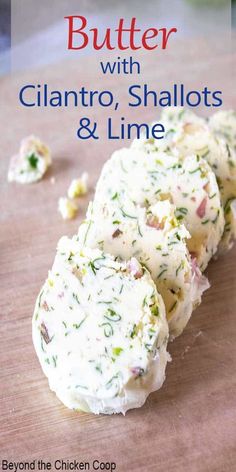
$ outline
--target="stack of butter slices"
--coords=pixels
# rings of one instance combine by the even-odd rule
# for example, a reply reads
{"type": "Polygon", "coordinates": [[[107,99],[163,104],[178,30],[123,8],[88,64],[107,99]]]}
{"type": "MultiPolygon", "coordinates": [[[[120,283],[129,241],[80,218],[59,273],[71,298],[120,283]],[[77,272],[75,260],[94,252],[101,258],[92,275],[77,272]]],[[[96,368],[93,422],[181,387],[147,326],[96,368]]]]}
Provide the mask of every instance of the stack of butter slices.
{"type": "Polygon", "coordinates": [[[225,252],[231,248],[236,237],[236,112],[231,110],[227,111],[220,111],[216,113],[207,121],[199,117],[189,110],[177,107],[170,107],[162,111],[161,120],[165,128],[165,137],[161,142],[153,139],[145,140],[145,138],[133,141],[131,148],[145,150],[150,153],[162,150],[168,153],[178,155],[180,159],[185,160],[189,155],[194,154],[200,158],[204,159],[210,166],[216,177],[218,186],[220,191],[221,200],[225,219],[224,232],[218,248],[219,253],[225,252]]]}
{"type": "Polygon", "coordinates": [[[179,108],[169,108],[163,111],[161,119],[166,129],[164,140],[144,139],[134,140],[131,147],[116,151],[104,165],[96,189],[94,199],[89,205],[86,217],[80,227],[77,235],[71,239],[63,237],[59,242],[53,267],[38,297],[33,318],[33,342],[43,370],[49,381],[50,387],[66,406],[73,409],[107,414],[124,413],[129,409],[141,406],[150,393],[160,388],[165,378],[165,370],[168,359],[167,342],[182,333],[194,309],[201,301],[202,294],[210,285],[203,273],[212,257],[231,248],[236,235],[236,115],[232,111],[218,112],[208,120],[200,118],[190,111],[179,108]]]}

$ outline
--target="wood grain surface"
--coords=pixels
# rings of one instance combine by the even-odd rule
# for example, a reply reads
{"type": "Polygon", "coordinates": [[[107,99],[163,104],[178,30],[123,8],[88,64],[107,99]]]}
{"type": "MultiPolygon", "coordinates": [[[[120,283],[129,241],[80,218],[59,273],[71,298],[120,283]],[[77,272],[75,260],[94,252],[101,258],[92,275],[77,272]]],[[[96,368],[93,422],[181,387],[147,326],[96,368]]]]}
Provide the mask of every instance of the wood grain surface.
{"type": "Polygon", "coordinates": [[[31,337],[31,318],[36,297],[54,258],[56,243],[63,234],[72,235],[85,215],[86,208],[103,163],[114,149],[125,145],[120,141],[107,141],[106,136],[106,117],[113,113],[115,125],[124,113],[130,121],[151,120],[157,115],[153,108],[127,109],[127,86],[132,83],[146,83],[155,88],[169,88],[173,82],[183,82],[191,88],[205,86],[223,90],[225,108],[236,107],[235,93],[233,89],[232,68],[235,58],[232,51],[208,43],[189,41],[188,45],[180,43],[177,50],[172,49],[156,56],[152,54],[139,57],[142,65],[142,76],[102,76],[99,70],[99,57],[78,58],[44,69],[4,78],[1,82],[0,139],[0,166],[1,174],[0,215],[1,223],[0,246],[0,279],[1,295],[0,304],[1,414],[0,448],[1,458],[14,461],[40,459],[54,461],[59,458],[91,462],[95,459],[116,462],[116,470],[120,472],[146,471],[191,472],[233,472],[236,466],[236,322],[236,275],[235,270],[236,248],[219,260],[211,263],[207,271],[212,286],[203,297],[203,303],[194,313],[183,335],[168,346],[173,360],[167,367],[167,377],[162,389],[149,397],[144,407],[128,412],[126,416],[96,416],[84,413],[78,414],[65,408],[49,389],[33,348],[31,337]],[[18,101],[18,89],[26,83],[45,83],[55,88],[78,88],[83,85],[92,89],[109,87],[119,98],[122,104],[117,114],[97,107],[88,111],[88,116],[99,122],[100,141],[81,142],[75,137],[79,120],[86,112],[81,109],[51,109],[23,108],[18,101]],[[26,186],[8,184],[6,178],[10,156],[17,151],[20,139],[30,133],[38,135],[50,145],[53,155],[53,167],[40,183],[26,186]],[[79,175],[84,170],[88,170],[90,177],[90,194],[81,200],[78,220],[64,222],[57,211],[57,199],[65,194],[72,177],[79,175]],[[51,184],[51,175],[56,178],[55,184],[51,184]]]}

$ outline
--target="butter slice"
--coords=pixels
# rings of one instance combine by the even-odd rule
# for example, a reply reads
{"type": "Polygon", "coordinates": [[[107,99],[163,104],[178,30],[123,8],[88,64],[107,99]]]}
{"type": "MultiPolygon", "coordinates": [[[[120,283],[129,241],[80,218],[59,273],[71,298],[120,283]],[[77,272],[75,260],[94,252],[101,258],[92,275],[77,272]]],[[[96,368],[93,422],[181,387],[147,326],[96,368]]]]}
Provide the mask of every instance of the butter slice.
{"type": "Polygon", "coordinates": [[[168,338],[168,326],[166,320],[164,304],[147,270],[143,269],[134,257],[126,263],[116,261],[114,257],[106,254],[100,250],[83,247],[76,238],[71,239],[64,237],[59,241],[56,257],[52,268],[37,300],[33,317],[33,342],[44,373],[48,378],[50,387],[67,407],[77,410],[89,411],[98,414],[125,413],[128,409],[140,407],[145,401],[149,393],[160,388],[165,378],[165,369],[169,356],[166,349],[168,338]]]}

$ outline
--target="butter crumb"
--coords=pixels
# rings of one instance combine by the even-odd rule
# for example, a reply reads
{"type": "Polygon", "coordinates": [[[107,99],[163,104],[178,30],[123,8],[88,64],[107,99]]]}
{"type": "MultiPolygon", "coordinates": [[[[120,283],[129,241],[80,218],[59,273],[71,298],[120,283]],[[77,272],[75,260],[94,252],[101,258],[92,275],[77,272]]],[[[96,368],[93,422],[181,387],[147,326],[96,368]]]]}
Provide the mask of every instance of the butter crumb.
{"type": "Polygon", "coordinates": [[[76,214],[77,214],[78,208],[77,204],[66,197],[60,197],[58,203],[58,210],[64,220],[72,219],[75,218],[76,214]]]}
{"type": "Polygon", "coordinates": [[[87,184],[88,180],[88,174],[89,173],[85,172],[81,175],[81,177],[77,179],[73,179],[70,185],[67,194],[68,192],[68,197],[72,199],[75,198],[77,198],[86,194],[88,190],[87,184]]]}
{"type": "Polygon", "coordinates": [[[50,149],[37,137],[32,135],[22,139],[20,147],[19,152],[11,158],[8,173],[8,182],[14,182],[12,181],[18,182],[22,184],[27,184],[35,182],[41,180],[51,163],[52,162],[50,149]]]}

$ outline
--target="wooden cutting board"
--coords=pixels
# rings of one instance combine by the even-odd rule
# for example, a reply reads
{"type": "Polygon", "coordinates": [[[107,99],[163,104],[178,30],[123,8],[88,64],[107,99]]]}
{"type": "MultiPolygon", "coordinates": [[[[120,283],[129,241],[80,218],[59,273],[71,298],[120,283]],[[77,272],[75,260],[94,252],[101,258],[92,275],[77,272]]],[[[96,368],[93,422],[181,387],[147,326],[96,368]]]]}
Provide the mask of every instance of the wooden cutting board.
{"type": "Polygon", "coordinates": [[[142,76],[102,76],[99,70],[99,56],[80,59],[76,54],[73,60],[20,75],[14,74],[1,80],[1,104],[0,119],[1,125],[0,148],[1,191],[0,200],[1,211],[0,258],[1,316],[0,320],[1,398],[1,420],[0,443],[1,459],[16,461],[40,459],[53,462],[57,459],[89,461],[91,471],[93,459],[115,462],[117,472],[142,471],[230,472],[235,470],[236,456],[236,324],[235,320],[236,294],[236,248],[216,262],[212,262],[206,271],[212,286],[204,296],[202,305],[196,310],[183,335],[168,346],[173,360],[167,367],[167,377],[163,388],[149,397],[144,407],[130,412],[125,416],[95,416],[83,413],[79,414],[66,409],[49,389],[34,351],[31,338],[31,318],[36,297],[54,258],[56,243],[62,234],[73,235],[85,214],[86,208],[103,163],[115,149],[124,145],[122,141],[107,141],[106,136],[106,120],[111,111],[97,107],[90,110],[75,109],[23,108],[18,101],[19,88],[27,83],[47,83],[55,89],[87,87],[113,90],[123,102],[113,121],[117,126],[122,115],[129,121],[153,120],[157,114],[153,108],[127,109],[127,86],[132,83],[147,83],[156,89],[167,88],[174,82],[183,82],[191,88],[207,85],[212,89],[221,87],[224,94],[224,108],[236,107],[236,100],[232,77],[233,54],[219,45],[213,49],[209,43],[189,41],[188,45],[180,43],[177,49],[154,55],[139,56],[142,66],[142,76]],[[25,186],[7,183],[6,179],[9,157],[18,150],[19,140],[30,133],[38,135],[50,145],[53,155],[53,166],[43,181],[37,184],[25,186]],[[57,211],[57,199],[65,194],[72,177],[79,175],[85,169],[90,175],[90,194],[81,200],[78,220],[64,222],[57,211]],[[83,114],[99,122],[100,141],[81,142],[76,137],[76,129],[83,114]],[[50,182],[53,175],[56,183],[50,182]]]}

